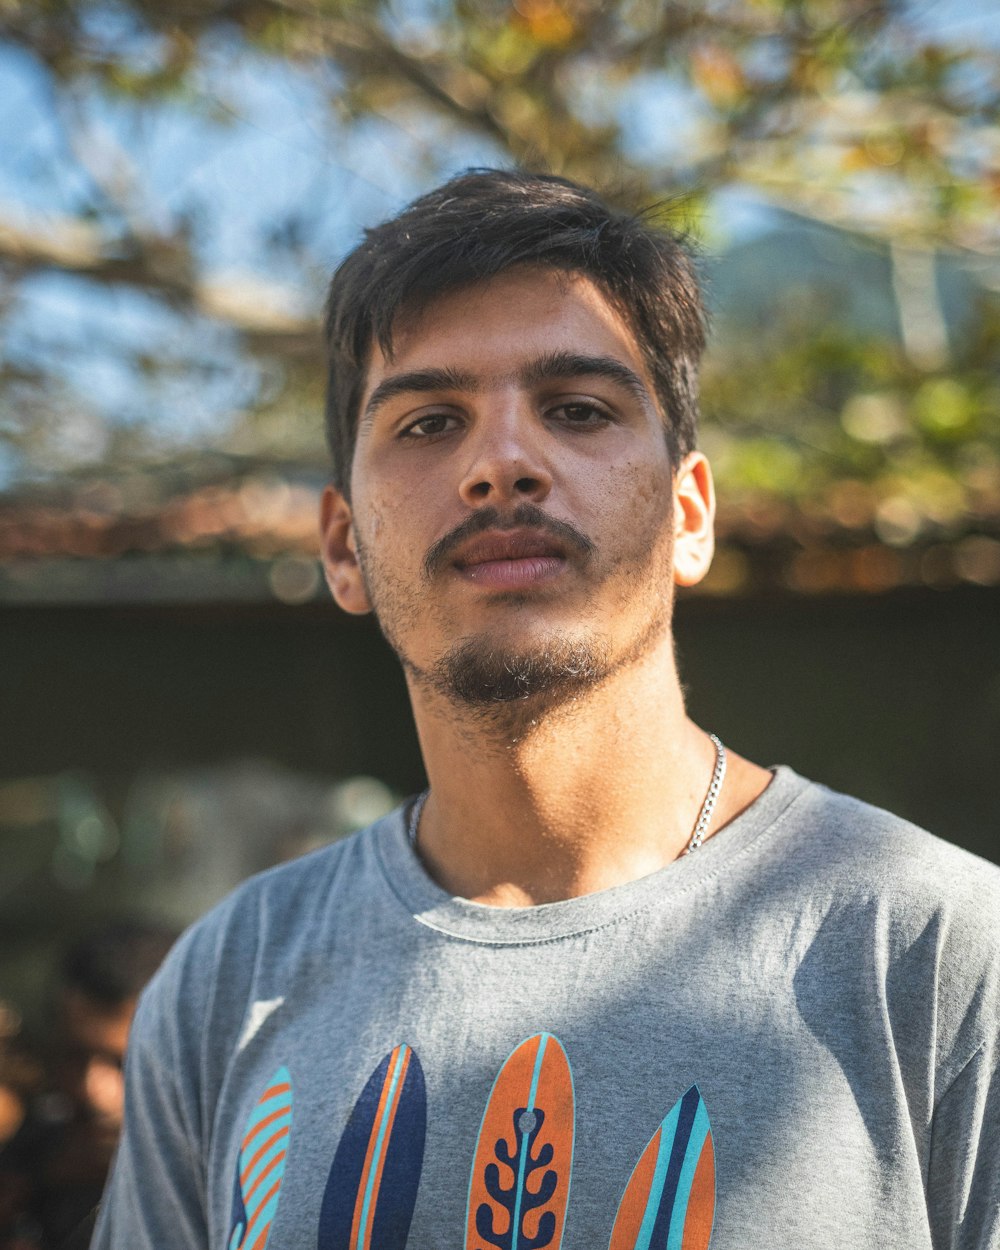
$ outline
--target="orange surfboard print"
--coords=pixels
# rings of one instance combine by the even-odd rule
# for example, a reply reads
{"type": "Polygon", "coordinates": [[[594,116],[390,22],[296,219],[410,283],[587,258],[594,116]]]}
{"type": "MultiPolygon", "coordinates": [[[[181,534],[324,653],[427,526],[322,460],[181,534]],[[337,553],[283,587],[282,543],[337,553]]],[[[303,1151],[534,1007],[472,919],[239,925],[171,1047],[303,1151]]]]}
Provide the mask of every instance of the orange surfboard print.
{"type": "Polygon", "coordinates": [[[494,1084],[481,1125],[470,1179],[465,1242],[465,1250],[558,1250],[563,1238],[569,1193],[574,1141],[574,1096],[570,1066],[562,1045],[551,1033],[540,1033],[522,1042],[505,1062],[494,1084]]]}
{"type": "Polygon", "coordinates": [[[646,1147],[631,1176],[620,1203],[608,1250],[708,1250],[713,1225],[715,1206],[715,1160],[712,1134],[706,1107],[697,1086],[692,1085],[671,1109],[646,1147]]]}

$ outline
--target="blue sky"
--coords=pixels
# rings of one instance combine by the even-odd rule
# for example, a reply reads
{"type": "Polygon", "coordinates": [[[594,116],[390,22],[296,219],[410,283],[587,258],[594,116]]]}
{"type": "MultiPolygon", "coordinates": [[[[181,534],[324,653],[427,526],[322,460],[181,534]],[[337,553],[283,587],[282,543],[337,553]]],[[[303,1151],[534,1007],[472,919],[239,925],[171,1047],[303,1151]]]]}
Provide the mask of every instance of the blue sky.
{"type": "MultiPolygon", "coordinates": [[[[166,231],[185,221],[208,274],[221,278],[252,274],[268,280],[291,311],[312,316],[319,308],[326,275],[367,224],[389,215],[435,178],[474,164],[501,163],[502,155],[486,141],[457,140],[438,123],[401,124],[377,116],[347,129],[329,125],[330,71],[310,71],[248,53],[222,38],[210,46],[198,84],[197,103],[112,104],[98,94],[79,95],[74,110],[90,140],[89,161],[103,176],[135,181],[134,215],[148,226],[166,231]],[[275,232],[286,241],[285,248],[271,246],[275,232]]],[[[100,422],[143,423],[156,430],[164,446],[205,444],[226,432],[256,381],[236,366],[226,331],[202,319],[182,319],[148,296],[49,273],[21,284],[3,350],[10,359],[44,364],[92,405],[72,418],[84,429],[74,445],[70,424],[62,432],[67,464],[90,448],[99,454],[100,422]],[[153,354],[176,365],[169,377],[152,382],[132,361],[136,353],[153,354]]],[[[88,178],[71,152],[72,119],[57,121],[44,74],[26,52],[0,43],[0,124],[6,137],[0,168],[0,218],[37,226],[73,214],[90,195],[88,178]]],[[[625,124],[625,154],[671,164],[697,139],[698,116],[689,97],[661,74],[638,78],[613,104],[625,124]]],[[[926,23],[954,31],[960,39],[1000,41],[996,4],[949,1],[913,6],[926,23]]],[[[716,199],[716,245],[766,229],[771,216],[761,200],[737,186],[716,199]]],[[[130,35],[110,21],[90,36],[121,41],[130,35]]],[[[18,470],[10,457],[0,460],[0,487],[18,470]]]]}

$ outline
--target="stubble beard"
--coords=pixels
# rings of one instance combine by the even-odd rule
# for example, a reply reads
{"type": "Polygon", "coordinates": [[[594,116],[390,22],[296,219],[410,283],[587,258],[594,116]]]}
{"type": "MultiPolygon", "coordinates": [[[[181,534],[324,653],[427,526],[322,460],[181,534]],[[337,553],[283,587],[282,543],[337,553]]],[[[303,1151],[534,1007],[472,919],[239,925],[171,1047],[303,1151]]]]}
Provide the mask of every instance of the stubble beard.
{"type": "Polygon", "coordinates": [[[528,701],[543,707],[556,706],[601,683],[609,674],[609,647],[600,640],[590,637],[572,639],[556,637],[542,640],[530,649],[518,649],[472,637],[459,642],[440,658],[428,676],[434,688],[445,697],[473,709],[491,709],[528,701]]]}

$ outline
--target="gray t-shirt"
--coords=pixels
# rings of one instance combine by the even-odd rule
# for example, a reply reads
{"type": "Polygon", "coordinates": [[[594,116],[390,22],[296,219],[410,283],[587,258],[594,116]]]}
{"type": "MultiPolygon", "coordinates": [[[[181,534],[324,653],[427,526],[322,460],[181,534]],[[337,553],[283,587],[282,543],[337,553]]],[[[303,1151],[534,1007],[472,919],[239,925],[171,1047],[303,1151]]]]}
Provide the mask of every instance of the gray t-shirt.
{"type": "Polygon", "coordinates": [[[744,1250],[748,1247],[1000,1248],[1000,1077],[997,1072],[1000,993],[1000,871],[895,818],[779,769],[761,798],[700,850],[643,879],[596,894],[532,908],[499,910],[450,897],[429,879],[409,845],[400,810],[353,838],[252,879],[186,934],[142,999],[129,1045],[126,1130],[93,1245],[116,1250],[336,1250],[542,1250],[744,1250]]]}

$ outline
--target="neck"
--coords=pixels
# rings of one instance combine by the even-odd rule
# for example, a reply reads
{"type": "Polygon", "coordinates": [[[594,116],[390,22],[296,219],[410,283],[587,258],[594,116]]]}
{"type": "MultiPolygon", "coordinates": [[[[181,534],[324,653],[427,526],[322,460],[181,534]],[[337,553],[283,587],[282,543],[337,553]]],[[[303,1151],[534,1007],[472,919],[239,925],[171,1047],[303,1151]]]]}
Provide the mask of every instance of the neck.
{"type": "MultiPolygon", "coordinates": [[[[664,645],[592,689],[554,708],[533,707],[530,700],[483,711],[458,705],[411,679],[410,690],[431,790],[420,820],[418,850],[429,872],[449,893],[496,906],[525,906],[580,896],[643,877],[677,858],[687,846],[710,785],[716,757],[714,743],[687,717],[669,638],[664,645]]],[[[763,790],[771,774],[731,755],[729,773],[706,837],[710,836],[763,790]]]]}

